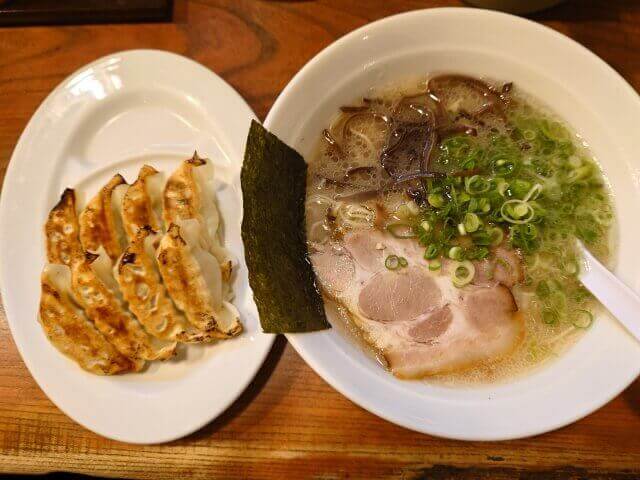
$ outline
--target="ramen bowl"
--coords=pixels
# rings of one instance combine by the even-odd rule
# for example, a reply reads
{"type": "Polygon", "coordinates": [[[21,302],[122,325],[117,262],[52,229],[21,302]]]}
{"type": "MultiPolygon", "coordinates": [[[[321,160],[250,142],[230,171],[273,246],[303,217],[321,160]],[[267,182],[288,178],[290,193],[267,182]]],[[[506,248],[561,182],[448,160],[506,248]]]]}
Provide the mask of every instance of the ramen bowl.
{"type": "MultiPolygon", "coordinates": [[[[546,27],[524,19],[502,13],[464,8],[445,8],[409,12],[369,24],[336,41],[311,60],[284,89],[265,120],[265,126],[307,158],[314,153],[319,136],[342,105],[349,104],[376,88],[410,77],[445,71],[510,82],[555,112],[582,137],[601,166],[614,194],[614,205],[618,221],[615,250],[615,274],[633,288],[640,289],[640,257],[635,252],[640,226],[632,221],[640,204],[640,139],[634,126],[640,124],[640,99],[634,90],[606,63],[574,41],[546,27]]],[[[494,440],[520,438],[562,427],[596,410],[624,390],[640,374],[640,344],[603,310],[587,333],[565,353],[530,372],[499,383],[444,385],[427,380],[409,381],[394,378],[339,328],[315,333],[287,335],[290,342],[310,366],[332,386],[360,406],[381,417],[412,430],[443,437],[470,440],[494,440]]]]}

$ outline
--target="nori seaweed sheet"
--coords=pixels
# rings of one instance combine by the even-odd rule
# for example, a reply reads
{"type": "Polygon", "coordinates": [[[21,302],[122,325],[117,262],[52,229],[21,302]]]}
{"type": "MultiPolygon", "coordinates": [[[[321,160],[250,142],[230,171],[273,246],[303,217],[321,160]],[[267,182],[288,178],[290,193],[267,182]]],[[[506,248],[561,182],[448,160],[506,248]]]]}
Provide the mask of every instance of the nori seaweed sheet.
{"type": "Polygon", "coordinates": [[[307,166],[302,156],[253,120],[250,128],[241,175],[244,209],[242,225],[242,235],[250,283],[258,309],[263,331],[267,333],[284,333],[307,332],[331,328],[326,318],[322,299],[315,282],[315,276],[308,255],[305,228],[305,202],[307,166]]]}

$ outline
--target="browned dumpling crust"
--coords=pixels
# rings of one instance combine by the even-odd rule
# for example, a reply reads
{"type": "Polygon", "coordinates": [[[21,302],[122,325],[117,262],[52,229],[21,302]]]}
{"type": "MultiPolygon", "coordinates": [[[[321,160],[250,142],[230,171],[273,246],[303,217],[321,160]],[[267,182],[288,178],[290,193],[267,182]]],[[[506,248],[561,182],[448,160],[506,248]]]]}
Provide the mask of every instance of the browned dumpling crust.
{"type": "Polygon", "coordinates": [[[79,228],[76,210],[75,192],[71,189],[67,188],[63,193],[59,201],[54,207],[49,214],[45,226],[45,233],[47,257],[50,263],[65,265],[70,266],[73,258],[81,254],[81,250],[79,240],[79,228]]]}
{"type": "MultiPolygon", "coordinates": [[[[242,330],[242,326],[237,317],[227,325],[223,322],[222,313],[220,309],[222,305],[221,298],[217,298],[204,274],[201,266],[182,236],[178,225],[171,224],[167,232],[160,243],[157,254],[159,268],[167,290],[173,299],[177,307],[184,312],[188,320],[197,328],[201,330],[211,332],[220,338],[228,338],[239,334],[242,330]]],[[[213,287],[220,287],[221,278],[215,258],[210,257],[218,271],[218,284],[213,287]]],[[[222,296],[221,291],[217,297],[222,296]]]]}
{"type": "Polygon", "coordinates": [[[168,180],[165,187],[163,203],[163,211],[165,226],[168,228],[170,224],[175,223],[181,219],[187,219],[196,218],[200,220],[202,204],[201,206],[202,199],[200,194],[198,185],[194,177],[193,169],[205,165],[207,160],[199,157],[197,151],[192,158],[184,161],[181,164],[172,174],[168,180]]]}
{"type": "Polygon", "coordinates": [[[71,274],[68,266],[58,265],[47,265],[42,273],[41,282],[42,291],[39,312],[39,319],[45,333],[54,346],[64,354],[79,364],[81,368],[98,375],[110,375],[140,370],[145,363],[141,361],[134,361],[119,353],[117,349],[107,341],[73,301],[68,292],[71,274]]]}
{"type": "Polygon", "coordinates": [[[75,262],[72,266],[72,291],[86,312],[87,316],[111,343],[124,355],[130,358],[148,360],[164,360],[174,355],[176,344],[163,342],[156,344],[137,321],[127,312],[111,290],[103,283],[91,267],[91,263],[98,256],[87,252],[87,260],[75,262]]]}
{"type": "Polygon", "coordinates": [[[167,293],[157,269],[155,256],[152,245],[144,244],[151,242],[156,235],[150,228],[144,228],[139,230],[116,265],[115,275],[123,295],[130,309],[149,334],[161,339],[184,342],[206,342],[215,340],[215,336],[210,333],[194,328],[177,308],[167,293]],[[151,254],[147,251],[151,245],[151,254]]]}
{"type": "Polygon", "coordinates": [[[124,228],[127,235],[130,240],[134,239],[138,231],[145,227],[150,227],[153,231],[158,232],[162,230],[161,219],[156,214],[153,207],[153,200],[149,193],[148,184],[148,180],[159,173],[156,169],[148,165],[144,165],[141,169],[136,180],[128,189],[123,198],[122,211],[124,228]]]}
{"type": "Polygon", "coordinates": [[[111,259],[115,261],[121,254],[124,246],[121,231],[121,220],[117,217],[112,204],[112,196],[115,189],[121,185],[126,185],[126,180],[118,173],[91,199],[79,216],[80,238],[83,248],[88,251],[95,252],[102,246],[111,259]]]}

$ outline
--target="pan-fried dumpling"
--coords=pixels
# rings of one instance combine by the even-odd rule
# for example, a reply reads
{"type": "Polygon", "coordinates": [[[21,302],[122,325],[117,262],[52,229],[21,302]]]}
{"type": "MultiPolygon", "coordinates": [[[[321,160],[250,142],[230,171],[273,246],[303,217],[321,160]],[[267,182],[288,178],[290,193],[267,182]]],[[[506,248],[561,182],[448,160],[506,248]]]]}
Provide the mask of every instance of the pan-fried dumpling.
{"type": "Polygon", "coordinates": [[[122,207],[123,223],[126,234],[130,240],[134,239],[139,229],[149,226],[154,232],[159,232],[163,230],[162,217],[162,193],[165,181],[163,174],[159,172],[154,168],[148,165],[144,165],[141,169],[136,180],[127,190],[123,198],[122,207]]]}
{"type": "Polygon", "coordinates": [[[242,329],[237,310],[228,302],[224,301],[221,270],[217,260],[207,251],[201,247],[201,224],[195,219],[189,219],[171,225],[161,241],[157,251],[158,265],[167,290],[178,308],[184,312],[188,320],[200,330],[213,331],[222,338],[234,336],[240,333],[242,329]]]}
{"type": "Polygon", "coordinates": [[[188,322],[182,313],[176,307],[162,284],[155,256],[155,245],[159,242],[160,236],[147,227],[139,230],[119,260],[114,269],[114,273],[120,289],[132,312],[149,333],[161,339],[185,342],[204,342],[214,340],[214,336],[209,333],[198,330],[188,322]]]}
{"type": "Polygon", "coordinates": [[[42,292],[41,296],[39,320],[48,338],[57,349],[75,361],[84,369],[92,373],[102,375],[109,375],[131,371],[139,371],[143,366],[145,361],[137,360],[132,360],[124,356],[110,343],[105,338],[87,318],[84,313],[74,302],[71,295],[71,272],[68,266],[49,264],[45,266],[41,279],[42,292]]]}
{"type": "Polygon", "coordinates": [[[161,360],[169,358],[175,353],[176,344],[160,340],[148,335],[140,323],[129,314],[118,297],[119,291],[111,273],[111,262],[107,255],[101,249],[99,254],[86,253],[86,261],[75,261],[72,266],[72,291],[77,301],[84,309],[87,316],[107,339],[124,355],[130,358],[148,360],[161,360]]]}
{"type": "Polygon", "coordinates": [[[117,174],[91,199],[79,216],[80,238],[83,248],[88,251],[95,252],[102,246],[114,262],[121,254],[126,242],[122,221],[122,199],[129,185],[121,175],[117,174]]]}
{"type": "Polygon", "coordinates": [[[76,256],[82,254],[78,237],[79,231],[76,209],[74,190],[67,188],[63,193],[60,200],[50,212],[45,225],[45,232],[47,256],[49,262],[64,265],[71,265],[72,259],[76,256]]]}
{"type": "Polygon", "coordinates": [[[213,254],[219,262],[224,281],[228,283],[232,272],[232,261],[230,253],[223,247],[220,241],[220,217],[215,198],[215,193],[213,184],[214,172],[213,164],[208,160],[199,157],[196,152],[192,158],[184,161],[181,165],[169,178],[165,187],[163,205],[163,214],[166,227],[181,220],[196,219],[202,226],[201,232],[207,250],[213,254]]]}

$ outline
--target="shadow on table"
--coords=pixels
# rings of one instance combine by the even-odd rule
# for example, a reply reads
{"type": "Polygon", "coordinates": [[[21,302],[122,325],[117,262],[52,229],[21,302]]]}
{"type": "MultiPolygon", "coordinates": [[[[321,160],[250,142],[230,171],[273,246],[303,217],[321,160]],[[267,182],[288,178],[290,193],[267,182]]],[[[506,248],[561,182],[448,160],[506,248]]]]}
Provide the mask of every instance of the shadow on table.
{"type": "Polygon", "coordinates": [[[629,405],[636,415],[640,416],[640,379],[638,379],[630,385],[621,395],[622,399],[629,405]]]}
{"type": "Polygon", "coordinates": [[[282,335],[277,335],[273,345],[262,366],[249,385],[236,401],[224,412],[213,421],[192,434],[181,440],[181,442],[209,437],[223,427],[233,419],[244,411],[253,401],[268,381],[276,367],[282,355],[287,342],[286,337],[282,335]]]}

